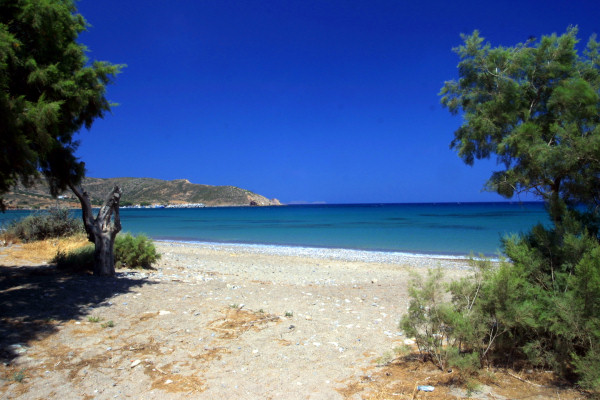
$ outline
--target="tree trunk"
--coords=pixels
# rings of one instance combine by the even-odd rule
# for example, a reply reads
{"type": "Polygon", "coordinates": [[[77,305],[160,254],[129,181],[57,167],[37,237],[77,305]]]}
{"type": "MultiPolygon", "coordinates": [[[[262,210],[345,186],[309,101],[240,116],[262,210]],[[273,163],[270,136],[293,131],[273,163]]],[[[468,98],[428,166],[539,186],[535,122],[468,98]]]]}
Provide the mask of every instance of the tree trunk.
{"type": "Polygon", "coordinates": [[[93,218],[93,213],[90,200],[88,194],[80,187],[69,185],[70,188],[80,201],[82,208],[82,216],[86,232],[89,240],[95,244],[94,263],[94,275],[105,276],[114,276],[115,272],[114,247],[114,241],[117,234],[121,229],[119,210],[119,203],[122,191],[118,186],[115,186],[105,201],[96,218],[93,218]]]}

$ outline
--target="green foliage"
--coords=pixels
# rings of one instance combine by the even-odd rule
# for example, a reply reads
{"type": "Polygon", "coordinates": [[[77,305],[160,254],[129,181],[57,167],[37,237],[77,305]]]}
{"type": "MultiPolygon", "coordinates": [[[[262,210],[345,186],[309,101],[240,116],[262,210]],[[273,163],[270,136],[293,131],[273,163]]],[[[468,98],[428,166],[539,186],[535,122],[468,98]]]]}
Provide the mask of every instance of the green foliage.
{"type": "Polygon", "coordinates": [[[505,253],[513,263],[504,263],[496,269],[484,271],[481,283],[469,280],[451,285],[452,298],[450,318],[444,321],[451,329],[449,336],[469,345],[465,348],[484,357],[491,354],[497,362],[525,358],[532,364],[552,368],[564,377],[576,376],[582,386],[600,392],[600,212],[600,45],[593,36],[582,55],[577,52],[577,28],[569,28],[565,34],[547,36],[511,47],[490,47],[477,32],[463,37],[464,44],[455,49],[460,58],[459,80],[446,82],[441,91],[442,103],[454,114],[462,114],[464,122],[455,133],[451,146],[468,165],[495,153],[504,169],[493,173],[487,184],[488,189],[510,198],[518,192],[532,192],[546,201],[554,227],[535,226],[528,234],[506,238],[503,243],[505,253]],[[468,294],[476,292],[477,296],[470,306],[468,294]]]}
{"type": "Polygon", "coordinates": [[[442,104],[454,114],[462,113],[464,123],[455,132],[451,146],[467,164],[472,165],[475,159],[488,158],[495,153],[505,169],[493,173],[487,185],[488,189],[510,198],[516,192],[532,192],[549,201],[555,196],[567,201],[590,205],[600,205],[600,193],[596,189],[600,184],[600,130],[600,44],[592,37],[582,55],[576,50],[577,28],[569,28],[564,35],[543,36],[540,41],[530,40],[512,47],[491,47],[476,31],[471,35],[463,35],[464,44],[453,50],[460,56],[459,80],[446,82],[440,93],[442,104]]]}
{"type": "Polygon", "coordinates": [[[562,219],[562,223],[551,229],[538,225],[527,235],[507,237],[504,241],[504,250],[512,262],[501,262],[496,268],[486,261],[474,261],[475,274],[444,286],[441,282],[442,276],[439,271],[431,272],[426,280],[414,279],[409,289],[411,300],[408,312],[401,320],[401,326],[408,335],[415,337],[420,351],[441,368],[448,366],[456,367],[468,376],[484,363],[491,362],[512,365],[516,360],[527,361],[532,365],[552,369],[564,378],[576,377],[582,387],[600,392],[600,244],[571,213],[567,212],[562,219]]]}
{"type": "Polygon", "coordinates": [[[51,261],[51,262],[56,264],[58,269],[60,269],[75,272],[92,271],[94,266],[94,253],[95,249],[93,244],[90,244],[67,253],[60,250],[51,261]]]}
{"type": "Polygon", "coordinates": [[[110,320],[106,322],[101,324],[101,327],[104,328],[111,328],[115,326],[115,325],[114,321],[110,320]]]}
{"type": "Polygon", "coordinates": [[[21,369],[20,371],[14,373],[13,375],[13,379],[15,382],[22,383],[25,378],[26,378],[25,369],[21,369]]]}
{"type": "Polygon", "coordinates": [[[513,266],[506,274],[509,279],[518,283],[519,297],[512,299],[513,307],[521,313],[510,318],[510,343],[504,343],[504,348],[522,352],[533,364],[549,366],[565,376],[575,372],[579,377],[581,384],[593,390],[600,390],[600,369],[590,367],[600,364],[600,245],[577,220],[571,213],[567,213],[560,224],[549,230],[538,225],[529,235],[507,239],[505,243],[505,252],[513,261],[513,266]]]}
{"type": "MultiPolygon", "coordinates": [[[[143,235],[133,236],[129,234],[117,236],[114,246],[115,260],[115,264],[121,267],[138,268],[151,268],[151,265],[160,258],[152,241],[143,235]]],[[[73,271],[92,271],[94,266],[94,245],[90,244],[66,254],[66,253],[59,251],[52,261],[57,264],[57,268],[73,271]]]]}
{"type": "Polygon", "coordinates": [[[152,264],[160,258],[152,241],[143,235],[133,236],[128,233],[126,234],[118,235],[115,240],[114,251],[116,264],[121,267],[138,268],[150,268],[152,264]]]}
{"type": "Polygon", "coordinates": [[[410,337],[414,337],[420,353],[437,365],[440,369],[444,369],[447,359],[447,351],[446,342],[450,339],[448,335],[449,331],[446,320],[449,310],[448,304],[444,302],[445,289],[442,282],[443,274],[441,269],[428,271],[428,277],[424,279],[417,275],[413,276],[409,288],[410,301],[407,315],[404,316],[400,322],[399,327],[404,330],[405,334],[410,337]]]}
{"type": "Polygon", "coordinates": [[[89,129],[96,118],[101,117],[112,107],[105,97],[106,87],[120,70],[121,66],[97,61],[90,63],[86,56],[86,47],[78,42],[78,35],[88,27],[85,20],[77,11],[73,0],[23,0],[0,2],[0,99],[0,119],[2,127],[0,138],[0,196],[8,191],[19,181],[29,185],[40,171],[48,178],[53,196],[65,189],[68,183],[78,183],[84,173],[84,165],[75,156],[77,145],[74,135],[84,126],[89,129]]]}
{"type": "Polygon", "coordinates": [[[84,232],[82,221],[73,217],[68,209],[62,208],[54,208],[44,212],[37,212],[20,220],[14,221],[7,226],[6,234],[17,237],[21,240],[27,242],[52,238],[65,237],[84,232]]]}
{"type": "Polygon", "coordinates": [[[488,281],[494,273],[490,262],[485,260],[473,261],[476,269],[472,276],[447,284],[443,284],[443,274],[440,269],[428,272],[428,277],[424,280],[418,276],[414,277],[409,287],[410,300],[408,313],[401,319],[400,326],[408,336],[415,337],[419,351],[442,369],[449,365],[470,373],[480,367],[497,337],[503,333],[502,325],[494,311],[485,308],[489,304],[481,299],[483,293],[489,292],[488,281]]]}

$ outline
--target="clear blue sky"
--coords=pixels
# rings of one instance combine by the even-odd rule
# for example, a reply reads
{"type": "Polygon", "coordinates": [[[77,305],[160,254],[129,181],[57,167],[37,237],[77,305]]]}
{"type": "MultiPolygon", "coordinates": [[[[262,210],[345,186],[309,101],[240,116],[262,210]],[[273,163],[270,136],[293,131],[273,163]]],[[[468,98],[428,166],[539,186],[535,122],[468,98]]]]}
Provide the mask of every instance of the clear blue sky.
{"type": "Polygon", "coordinates": [[[456,79],[458,58],[450,49],[460,44],[460,35],[477,29],[493,45],[513,45],[532,36],[564,32],[569,25],[577,25],[584,44],[593,32],[600,33],[600,0],[501,1],[390,1],[264,0],[256,1],[204,0],[151,1],[81,0],[77,7],[92,26],[79,38],[90,50],[90,59],[128,64],[106,96],[120,105],[102,120],[97,120],[90,131],[81,131],[78,155],[86,162],[88,177],[151,177],[163,179],[187,178],[194,183],[238,186],[287,203],[296,201],[337,203],[384,202],[496,201],[501,197],[480,191],[496,164],[494,160],[477,162],[474,167],[466,166],[448,146],[461,121],[440,106],[438,94],[445,80],[456,79]]]}

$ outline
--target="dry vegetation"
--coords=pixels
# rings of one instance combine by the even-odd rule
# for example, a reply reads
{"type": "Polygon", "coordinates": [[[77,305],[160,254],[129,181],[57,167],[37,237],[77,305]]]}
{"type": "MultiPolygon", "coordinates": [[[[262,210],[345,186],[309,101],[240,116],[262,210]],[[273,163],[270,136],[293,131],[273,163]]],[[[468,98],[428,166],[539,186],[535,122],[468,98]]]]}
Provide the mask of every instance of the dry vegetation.
{"type": "Polygon", "coordinates": [[[59,251],[67,253],[74,250],[85,246],[90,243],[85,235],[81,234],[73,237],[51,239],[26,243],[20,243],[18,239],[11,237],[0,235],[0,242],[5,244],[0,253],[0,261],[5,265],[26,265],[43,264],[48,262],[56,256],[59,251]]]}

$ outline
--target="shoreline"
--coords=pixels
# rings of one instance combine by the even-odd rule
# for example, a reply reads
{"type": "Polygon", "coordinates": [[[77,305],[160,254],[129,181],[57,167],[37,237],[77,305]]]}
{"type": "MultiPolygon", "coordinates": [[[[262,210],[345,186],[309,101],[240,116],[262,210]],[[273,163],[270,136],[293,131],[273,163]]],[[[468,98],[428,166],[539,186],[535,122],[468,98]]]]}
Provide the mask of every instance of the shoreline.
{"type": "MultiPolygon", "coordinates": [[[[372,262],[388,264],[412,264],[416,261],[425,260],[452,263],[454,267],[459,263],[464,263],[466,268],[471,268],[469,264],[470,260],[479,260],[483,258],[459,254],[445,254],[417,253],[397,251],[376,250],[345,248],[321,247],[298,245],[265,244],[257,243],[215,242],[190,240],[156,239],[152,238],[154,242],[174,247],[179,246],[206,248],[213,250],[237,250],[249,253],[282,256],[292,256],[345,261],[355,261],[372,262]]],[[[487,259],[495,263],[500,262],[502,258],[485,255],[483,259],[487,259]]]]}
{"type": "MultiPolygon", "coordinates": [[[[443,255],[416,254],[397,252],[388,252],[335,248],[326,248],[291,246],[273,245],[184,241],[162,240],[154,240],[159,250],[163,252],[169,252],[169,249],[195,253],[200,252],[208,252],[223,255],[242,255],[248,257],[267,257],[271,259],[292,258],[314,262],[319,260],[324,262],[372,264],[383,265],[390,268],[405,267],[420,269],[427,269],[440,267],[446,270],[458,270],[469,271],[473,269],[469,257],[443,255]]],[[[499,262],[498,258],[490,260],[495,263],[499,262]]]]}

